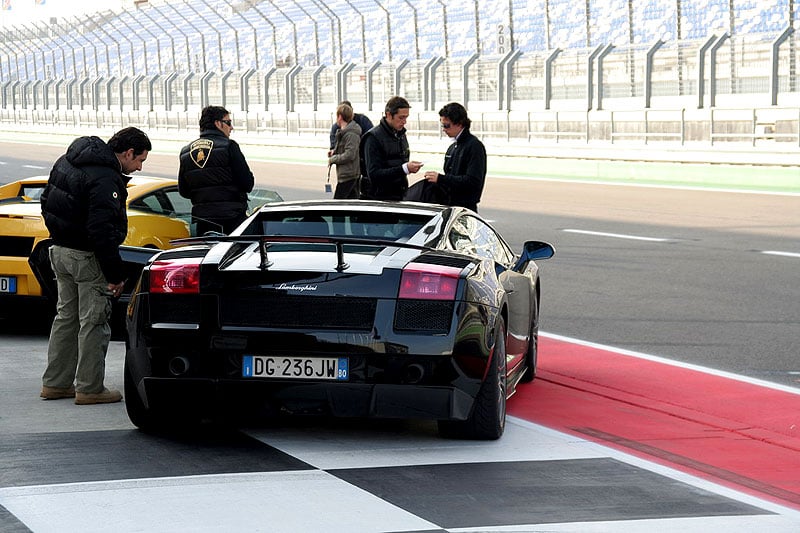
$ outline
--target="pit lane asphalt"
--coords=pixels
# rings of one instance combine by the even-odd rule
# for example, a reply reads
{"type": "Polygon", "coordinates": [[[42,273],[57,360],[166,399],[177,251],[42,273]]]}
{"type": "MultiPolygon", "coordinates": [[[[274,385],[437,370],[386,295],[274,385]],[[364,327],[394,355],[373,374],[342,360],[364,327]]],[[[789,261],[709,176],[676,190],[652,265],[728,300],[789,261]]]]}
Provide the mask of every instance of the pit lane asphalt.
{"type": "MultiPolygon", "coordinates": [[[[685,251],[679,254],[684,267],[660,264],[665,273],[682,268],[717,271],[719,284],[696,288],[712,310],[724,302],[724,309],[735,310],[740,300],[756,304],[751,317],[727,314],[726,335],[742,335],[722,344],[702,334],[719,326],[715,320],[705,321],[701,304],[685,321],[671,323],[672,331],[693,332],[679,342],[666,343],[670,328],[665,328],[663,342],[654,337],[623,341],[629,349],[656,348],[659,354],[687,357],[695,362],[703,361],[719,368],[739,365],[756,377],[771,378],[777,370],[783,370],[781,381],[792,385],[796,350],[792,346],[797,323],[796,288],[787,281],[792,279],[793,263],[767,263],[746,252],[755,250],[754,242],[764,249],[796,246],[797,239],[796,198],[784,196],[669,191],[662,189],[646,194],[623,188],[576,184],[557,194],[556,190],[565,186],[525,181],[510,188],[490,179],[481,214],[500,221],[508,238],[518,243],[531,233],[556,243],[564,263],[545,263],[551,294],[563,299],[578,299],[585,286],[595,287],[597,304],[585,306],[580,316],[553,303],[544,311],[549,331],[556,324],[565,326],[561,332],[580,337],[572,331],[587,333],[593,340],[618,346],[617,340],[631,338],[630,318],[609,315],[603,304],[614,294],[624,296],[627,305],[635,310],[631,315],[641,315],[656,305],[660,310],[653,319],[664,319],[669,310],[647,297],[664,293],[656,290],[626,292],[625,287],[642,287],[647,282],[635,281],[637,268],[625,268],[628,278],[617,283],[608,278],[605,287],[597,284],[579,285],[575,279],[590,280],[593,272],[611,261],[609,253],[618,259],[627,256],[630,267],[651,259],[664,260],[656,248],[627,248],[621,243],[603,246],[585,236],[573,237],[562,230],[576,227],[575,221],[588,222],[604,221],[608,233],[631,232],[630,221],[637,218],[668,218],[667,228],[679,228],[685,243],[713,243],[712,250],[728,249],[725,263],[733,265],[744,257],[746,269],[764,269],[763,279],[751,278],[752,290],[723,298],[724,280],[735,274],[712,264],[698,269],[697,257],[685,251]],[[751,328],[766,328],[777,341],[762,340],[742,349],[751,328]],[[741,352],[741,363],[731,363],[728,350],[741,352]],[[786,361],[774,359],[785,348],[786,361]]],[[[67,402],[43,402],[36,398],[46,342],[46,331],[22,335],[25,322],[3,330],[0,369],[0,435],[28,434],[41,436],[33,440],[52,441],[58,433],[120,431],[131,431],[122,404],[90,407],[88,411],[67,402]]],[[[300,178],[295,164],[287,171],[273,165],[258,175],[268,184],[292,184],[278,187],[297,198],[320,195],[322,179],[306,167],[300,178]]],[[[121,387],[121,344],[111,343],[107,385],[121,387]]],[[[741,517],[724,527],[730,531],[763,528],[764,523],[750,524],[741,517]]],[[[169,169],[175,161],[153,156],[153,167],[169,169]]],[[[713,522],[704,522],[704,528],[723,527],[713,522]]],[[[624,530],[626,526],[617,524],[607,530],[624,530]]],[[[713,311],[723,318],[726,313],[713,311]]]]}
{"type": "MultiPolygon", "coordinates": [[[[712,530],[794,532],[800,524],[800,510],[775,501],[775,494],[744,492],[669,465],[678,456],[661,454],[656,462],[641,455],[663,445],[650,437],[626,453],[613,449],[627,446],[619,438],[610,448],[511,417],[504,438],[491,442],[448,441],[437,437],[434,424],[422,422],[307,421],[248,426],[242,432],[220,429],[184,434],[148,435],[133,429],[125,414],[124,403],[77,407],[71,400],[43,401],[37,395],[46,356],[46,332],[2,322],[0,350],[0,531],[109,531],[325,531],[340,532],[419,531],[573,531],[699,533],[712,530]]],[[[592,389],[611,385],[616,395],[623,394],[618,382],[592,377],[589,386],[558,387],[560,367],[547,358],[552,349],[547,342],[543,354],[543,375],[509,401],[510,409],[570,426],[585,415],[594,427],[610,426],[618,432],[635,419],[629,399],[599,419],[590,412],[598,403],[592,389]],[[588,402],[576,400],[578,389],[589,394],[588,402]],[[569,402],[551,401],[566,393],[573,397],[569,402]]],[[[112,341],[107,360],[107,387],[121,387],[124,343],[112,341]]],[[[625,372],[631,384],[642,384],[634,367],[625,372]]],[[[720,447],[713,435],[705,435],[703,447],[720,447]]],[[[695,448],[678,437],[670,440],[687,450],[695,448]]],[[[652,407],[643,402],[635,402],[646,414],[652,407]]],[[[644,433],[653,433],[655,418],[651,420],[644,433]]],[[[586,433],[586,426],[567,430],[586,433]]],[[[666,433],[676,428],[667,420],[666,433]]]]}

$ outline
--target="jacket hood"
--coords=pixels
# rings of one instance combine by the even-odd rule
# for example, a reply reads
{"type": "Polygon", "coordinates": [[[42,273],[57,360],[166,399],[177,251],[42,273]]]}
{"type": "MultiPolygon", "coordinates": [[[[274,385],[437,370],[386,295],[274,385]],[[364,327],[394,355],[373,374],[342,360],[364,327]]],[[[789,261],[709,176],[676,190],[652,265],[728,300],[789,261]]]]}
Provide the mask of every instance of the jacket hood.
{"type": "Polygon", "coordinates": [[[102,166],[111,168],[121,173],[121,167],[119,161],[111,148],[102,140],[98,137],[94,136],[87,136],[76,139],[69,147],[66,154],[66,158],[69,163],[76,167],[94,166],[102,166]]]}
{"type": "Polygon", "coordinates": [[[345,128],[340,131],[356,131],[358,135],[361,135],[362,131],[361,126],[353,120],[352,121],[346,124],[345,128]]]}

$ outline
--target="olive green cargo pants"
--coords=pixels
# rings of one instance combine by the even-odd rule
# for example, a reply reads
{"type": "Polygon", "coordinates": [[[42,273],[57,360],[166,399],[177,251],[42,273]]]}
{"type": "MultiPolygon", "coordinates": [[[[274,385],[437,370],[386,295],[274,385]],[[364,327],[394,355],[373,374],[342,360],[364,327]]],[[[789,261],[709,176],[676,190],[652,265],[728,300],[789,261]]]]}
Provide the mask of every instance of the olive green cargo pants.
{"type": "Polygon", "coordinates": [[[49,387],[68,388],[74,384],[76,391],[93,394],[104,390],[105,360],[111,334],[109,322],[112,306],[112,294],[108,289],[108,283],[93,252],[84,251],[53,245],[49,251],[51,265],[56,277],[58,297],[57,314],[52,324],[49,341],[47,367],[43,375],[43,385],[49,387]]]}

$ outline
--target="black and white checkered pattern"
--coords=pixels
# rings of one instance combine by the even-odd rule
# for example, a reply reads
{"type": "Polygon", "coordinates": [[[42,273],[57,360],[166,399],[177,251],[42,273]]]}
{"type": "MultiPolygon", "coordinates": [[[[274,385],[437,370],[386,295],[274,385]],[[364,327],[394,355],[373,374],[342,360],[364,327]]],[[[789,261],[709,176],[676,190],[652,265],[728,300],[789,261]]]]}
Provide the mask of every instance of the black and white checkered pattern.
{"type": "Polygon", "coordinates": [[[0,439],[0,531],[266,531],[270,532],[573,531],[798,531],[800,513],[702,481],[512,417],[502,440],[491,442],[455,441],[438,438],[434,424],[401,422],[305,421],[244,431],[212,432],[177,437],[148,435],[135,430],[118,430],[17,434],[0,439]]]}

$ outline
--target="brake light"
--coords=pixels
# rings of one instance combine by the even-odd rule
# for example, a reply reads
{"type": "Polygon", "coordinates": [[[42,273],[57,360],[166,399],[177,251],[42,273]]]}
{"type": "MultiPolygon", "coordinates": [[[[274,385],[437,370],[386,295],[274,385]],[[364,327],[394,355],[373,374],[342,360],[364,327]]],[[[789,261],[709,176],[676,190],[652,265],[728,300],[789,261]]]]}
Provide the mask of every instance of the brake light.
{"type": "Polygon", "coordinates": [[[461,269],[449,266],[415,263],[409,263],[403,270],[400,283],[399,298],[406,299],[454,300],[457,288],[461,269]]]}
{"type": "Polygon", "coordinates": [[[150,293],[193,294],[199,293],[200,269],[200,264],[196,258],[183,259],[156,261],[149,267],[150,293]]]}

